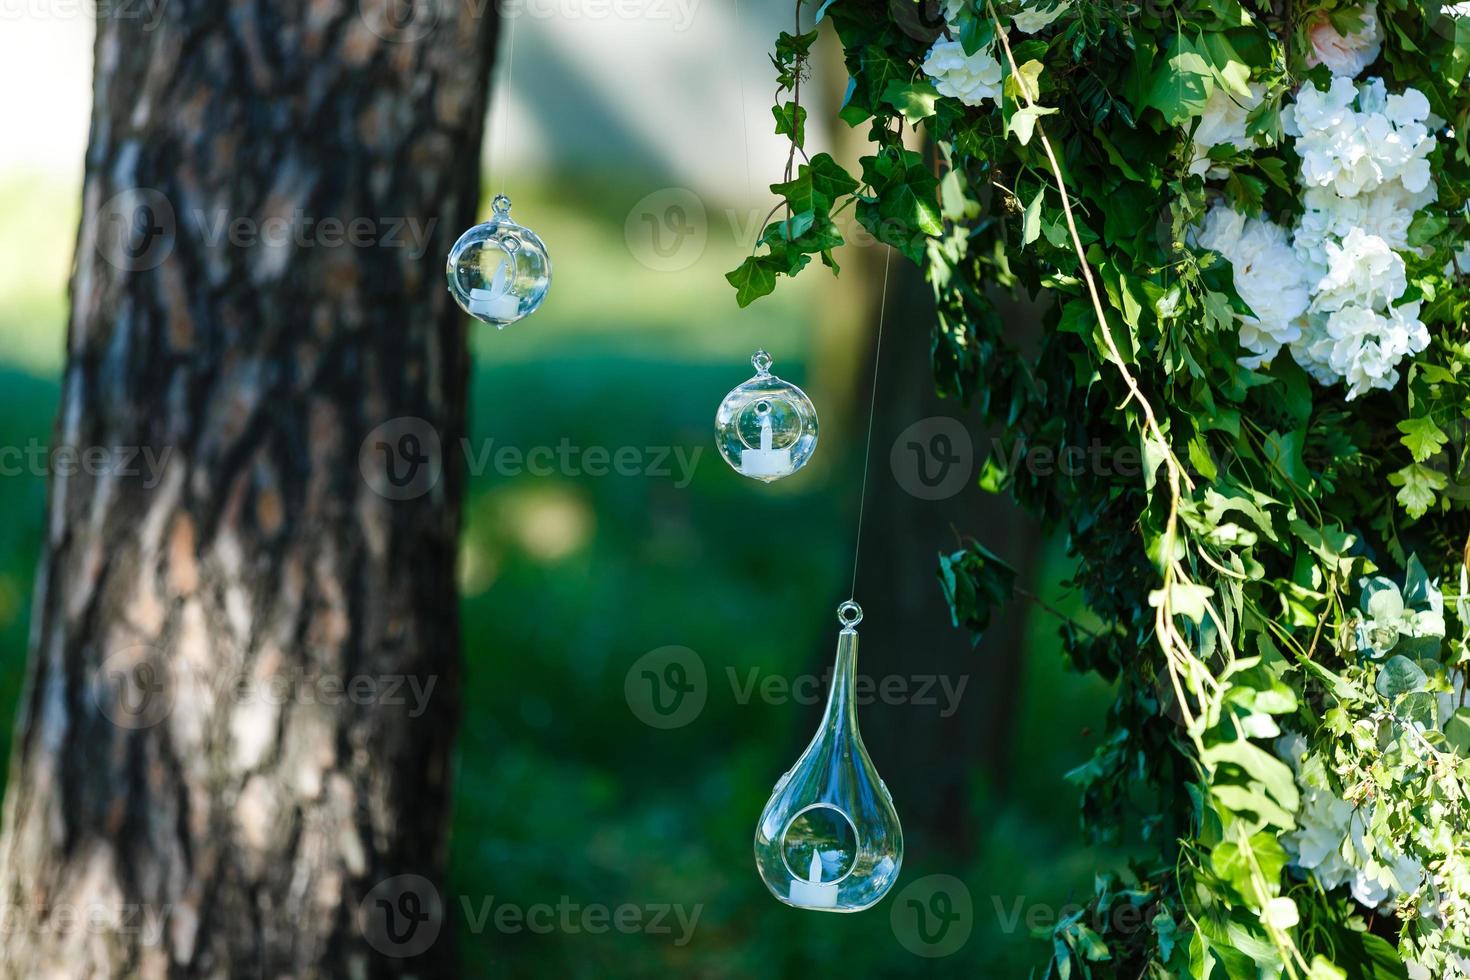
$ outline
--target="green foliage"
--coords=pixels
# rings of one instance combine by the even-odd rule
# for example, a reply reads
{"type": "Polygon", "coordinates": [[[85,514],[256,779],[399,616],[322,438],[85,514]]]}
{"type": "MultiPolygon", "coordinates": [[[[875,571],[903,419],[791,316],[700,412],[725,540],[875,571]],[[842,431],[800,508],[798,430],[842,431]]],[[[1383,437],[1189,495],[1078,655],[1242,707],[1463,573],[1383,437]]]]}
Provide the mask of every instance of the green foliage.
{"type": "MultiPolygon", "coordinates": [[[[1050,930],[1049,975],[1064,977],[1407,977],[1405,962],[1442,977],[1470,943],[1453,903],[1470,899],[1467,790],[1470,713],[1462,706],[1467,600],[1447,604],[1439,582],[1464,581],[1470,454],[1470,346],[1462,338],[1470,303],[1460,262],[1470,190],[1470,22],[1406,0],[1379,0],[1382,53],[1369,72],[1395,93],[1414,86],[1447,125],[1431,158],[1437,196],[1409,225],[1406,277],[1433,339],[1394,388],[1345,402],[1342,387],[1320,385],[1284,353],[1264,367],[1244,367],[1237,332],[1252,311],[1237,292],[1231,263],[1191,244],[1211,201],[1288,220],[1302,211],[1298,166],[1282,113],[1304,78],[1326,85],[1328,68],[1310,65],[1307,29],[1320,15],[1345,33],[1365,24],[1362,8],[1329,0],[1295,6],[1216,0],[1189,7],[951,3],[948,32],[970,56],[990,52],[1005,69],[999,98],[952,99],[921,68],[929,45],[900,29],[880,0],[839,0],[821,7],[843,45],[849,83],[839,119],[868,127],[873,145],[857,179],[811,195],[800,178],[775,187],[796,224],[762,238],[767,251],[746,261],[778,276],[797,273],[814,251],[801,237],[849,204],[872,234],[922,266],[937,298],[932,358],[939,391],[975,405],[978,420],[999,434],[979,482],[1013,497],[1066,535],[1079,567],[1072,585],[1099,620],[1098,628],[1063,627],[1068,660],[1117,683],[1106,740],[1073,772],[1088,840],[1114,840],[1119,826],[1143,826],[1158,860],[1134,868],[1127,886],[1152,928],[1124,932],[1081,917],[1050,930]],[[1243,146],[1224,142],[1197,160],[1193,137],[1207,104],[1221,98],[1250,103],[1243,146]],[[1009,342],[993,304],[1002,291],[1047,300],[1043,336],[1022,351],[1009,342]],[[1095,449],[1089,464],[1044,476],[1015,461],[1095,449]],[[1048,27],[1020,31],[1011,16],[1055,11],[1048,27]],[[1416,915],[1431,894],[1458,896],[1432,916],[1416,915]],[[899,139],[907,127],[922,127],[924,152],[899,139]],[[1365,918],[1362,905],[1400,908],[1365,918]]],[[[1012,588],[1006,569],[978,543],[941,557],[939,575],[956,624],[981,632],[1012,588]]],[[[1091,911],[1120,900],[1116,879],[1100,877],[1091,911]]],[[[742,305],[755,295],[750,276],[736,283],[742,305]]]]}

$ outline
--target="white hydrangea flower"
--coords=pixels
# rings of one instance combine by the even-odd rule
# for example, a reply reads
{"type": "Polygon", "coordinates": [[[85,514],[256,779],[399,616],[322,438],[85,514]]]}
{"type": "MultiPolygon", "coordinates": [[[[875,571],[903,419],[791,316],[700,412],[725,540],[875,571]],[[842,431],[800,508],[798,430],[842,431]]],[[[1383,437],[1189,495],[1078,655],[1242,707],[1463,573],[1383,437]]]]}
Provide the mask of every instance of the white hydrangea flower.
{"type": "Polygon", "coordinates": [[[1327,187],[1348,198],[1398,180],[1409,193],[1425,192],[1431,179],[1428,157],[1436,141],[1427,124],[1430,113],[1427,98],[1413,88],[1401,94],[1387,95],[1381,78],[1355,86],[1349,78],[1336,77],[1325,92],[1308,83],[1303,86],[1292,109],[1283,115],[1288,134],[1297,137],[1295,148],[1301,160],[1300,178],[1306,187],[1327,187]]]}
{"type": "Polygon", "coordinates": [[[1250,354],[1239,359],[1242,365],[1253,368],[1270,362],[1283,346],[1299,340],[1309,303],[1308,271],[1292,246],[1285,229],[1263,218],[1250,218],[1221,203],[1213,207],[1194,236],[1196,245],[1217,252],[1231,262],[1234,284],[1239,297],[1250,307],[1254,315],[1240,317],[1239,341],[1250,354]]]}
{"type": "Polygon", "coordinates": [[[1330,890],[1344,884],[1354,876],[1354,870],[1341,855],[1343,844],[1351,834],[1354,815],[1353,807],[1330,792],[1314,787],[1304,787],[1301,796],[1301,806],[1297,816],[1297,829],[1283,834],[1280,839],[1293,865],[1313,873],[1324,888],[1330,890]]]}
{"type": "Polygon", "coordinates": [[[1389,390],[1399,382],[1398,366],[1403,359],[1426,348],[1429,342],[1428,330],[1419,318],[1421,303],[1413,302],[1380,313],[1362,306],[1349,305],[1328,314],[1309,317],[1307,330],[1292,348],[1293,358],[1321,383],[1330,384],[1340,379],[1348,383],[1347,399],[1352,400],[1374,389],[1389,390]]]}
{"type": "Polygon", "coordinates": [[[1264,85],[1254,84],[1250,87],[1251,99],[1242,99],[1217,85],[1204,106],[1203,113],[1193,135],[1193,157],[1188,173],[1218,179],[1227,176],[1225,169],[1212,164],[1209,158],[1210,150],[1219,145],[1229,145],[1238,150],[1248,150],[1254,143],[1247,135],[1247,115],[1260,104],[1265,92],[1264,85]]]}
{"type": "Polygon", "coordinates": [[[1407,288],[1406,266],[1403,259],[1381,238],[1355,226],[1339,242],[1328,240],[1323,245],[1327,267],[1326,274],[1314,285],[1311,312],[1332,312],[1356,305],[1372,310],[1384,308],[1403,295],[1407,288]]]}
{"type": "Polygon", "coordinates": [[[1306,270],[1311,301],[1305,328],[1291,345],[1292,357],[1320,383],[1347,382],[1349,401],[1375,389],[1388,389],[1397,384],[1402,360],[1425,349],[1430,341],[1417,303],[1395,306],[1408,289],[1404,252],[1409,251],[1408,233],[1416,212],[1437,200],[1437,189],[1430,178],[1428,156],[1435,145],[1428,99],[1415,88],[1391,94],[1380,78],[1357,84],[1338,76],[1325,91],[1307,83],[1283,118],[1301,161],[1304,211],[1292,234],[1295,252],[1306,270]]]}
{"type": "Polygon", "coordinates": [[[968,57],[960,42],[940,39],[931,48],[922,66],[940,94],[955,98],[970,106],[979,106],[986,98],[998,104],[1001,96],[1003,71],[999,61],[985,48],[968,57]]]}
{"type": "Polygon", "coordinates": [[[1356,808],[1332,792],[1302,780],[1299,760],[1306,743],[1300,736],[1284,736],[1276,742],[1276,752],[1294,765],[1301,790],[1301,804],[1297,814],[1297,828],[1282,835],[1280,839],[1292,866],[1311,872],[1324,889],[1331,890],[1347,884],[1356,901],[1370,908],[1384,908],[1417,891],[1426,879],[1426,868],[1412,856],[1379,840],[1370,847],[1367,829],[1372,815],[1370,807],[1356,808]]]}
{"type": "Polygon", "coordinates": [[[1012,17],[1012,23],[1016,29],[1028,35],[1034,34],[1048,26],[1065,12],[1071,0],[1062,0],[1049,10],[1038,9],[1035,0],[1031,0],[1026,7],[1012,17]]]}
{"type": "Polygon", "coordinates": [[[1294,232],[1294,243],[1301,257],[1321,275],[1325,275],[1328,261],[1326,247],[1328,240],[1345,238],[1355,227],[1381,239],[1396,251],[1408,250],[1408,231],[1416,213],[1437,200],[1437,188],[1431,185],[1416,193],[1409,192],[1398,181],[1349,198],[1340,196],[1327,187],[1306,188],[1302,197],[1304,212],[1294,232]]]}
{"type": "Polygon", "coordinates": [[[1355,78],[1370,64],[1378,58],[1382,45],[1382,35],[1377,17],[1376,2],[1370,2],[1357,11],[1363,20],[1362,26],[1345,36],[1340,34],[1325,11],[1320,11],[1308,21],[1307,36],[1309,44],[1307,62],[1310,67],[1325,63],[1334,76],[1355,78]]]}

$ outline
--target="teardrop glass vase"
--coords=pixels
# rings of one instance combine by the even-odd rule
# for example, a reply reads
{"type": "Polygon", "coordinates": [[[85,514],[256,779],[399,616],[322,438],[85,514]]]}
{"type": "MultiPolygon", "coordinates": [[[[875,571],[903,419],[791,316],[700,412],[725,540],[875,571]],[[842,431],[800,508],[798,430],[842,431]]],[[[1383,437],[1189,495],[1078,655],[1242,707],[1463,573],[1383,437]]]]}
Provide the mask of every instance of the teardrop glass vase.
{"type": "Polygon", "coordinates": [[[868,908],[882,899],[896,881],[903,857],[902,829],[888,791],[868,755],[859,730],[855,705],[857,630],[862,614],[856,603],[846,601],[839,610],[840,633],[827,703],[818,731],[794,766],[779,780],[759,819],[754,843],[757,868],[768,889],[782,902],[799,908],[851,913],[868,908]]]}

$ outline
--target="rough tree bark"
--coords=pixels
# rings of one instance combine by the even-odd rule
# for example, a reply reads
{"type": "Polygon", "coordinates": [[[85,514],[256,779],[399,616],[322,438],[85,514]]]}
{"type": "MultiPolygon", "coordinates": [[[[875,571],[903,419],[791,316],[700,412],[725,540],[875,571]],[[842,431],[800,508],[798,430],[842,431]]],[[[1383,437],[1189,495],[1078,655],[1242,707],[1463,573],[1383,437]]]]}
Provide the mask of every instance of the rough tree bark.
{"type": "Polygon", "coordinates": [[[356,976],[443,975],[452,967],[452,941],[404,940],[403,926],[432,911],[423,895],[444,873],[459,654],[454,569],[463,469],[432,446],[458,447],[464,424],[467,357],[463,323],[443,287],[442,256],[475,214],[482,129],[495,24],[494,6],[441,0],[289,0],[281,4],[188,0],[149,6],[157,22],[126,17],[130,5],[105,5],[96,30],[94,104],[57,444],[113,452],[54,473],[33,624],[32,665],[5,802],[0,877],[7,917],[0,971],[14,977],[356,976]]]}

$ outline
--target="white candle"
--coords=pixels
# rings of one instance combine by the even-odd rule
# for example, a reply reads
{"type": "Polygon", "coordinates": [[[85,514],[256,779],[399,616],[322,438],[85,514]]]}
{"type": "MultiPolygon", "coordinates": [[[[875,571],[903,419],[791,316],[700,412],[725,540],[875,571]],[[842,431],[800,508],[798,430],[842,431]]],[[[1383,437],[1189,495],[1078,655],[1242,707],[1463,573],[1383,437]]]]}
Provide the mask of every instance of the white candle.
{"type": "Polygon", "coordinates": [[[747,449],[741,454],[740,471],[743,475],[754,477],[781,476],[791,472],[792,468],[789,448],[773,449],[773,435],[769,413],[761,417],[760,449],[747,449]]]}
{"type": "Polygon", "coordinates": [[[482,289],[471,289],[469,308],[471,314],[495,320],[509,321],[515,318],[519,311],[519,298],[506,293],[497,295],[492,290],[482,289]]]}
{"type": "Polygon", "coordinates": [[[814,849],[809,871],[809,880],[793,879],[790,886],[789,899],[792,904],[809,908],[835,908],[837,903],[838,885],[834,883],[825,884],[821,881],[823,869],[819,853],[814,849]]]}
{"type": "Polygon", "coordinates": [[[470,291],[469,311],[473,315],[501,321],[512,321],[519,315],[520,299],[509,292],[510,280],[508,259],[502,259],[494,274],[490,288],[475,288],[470,291]]]}

